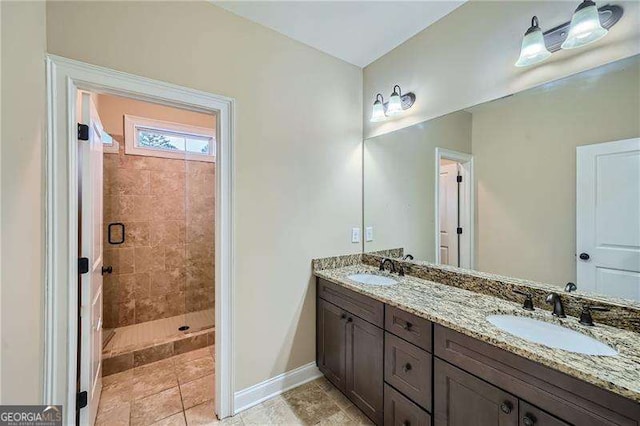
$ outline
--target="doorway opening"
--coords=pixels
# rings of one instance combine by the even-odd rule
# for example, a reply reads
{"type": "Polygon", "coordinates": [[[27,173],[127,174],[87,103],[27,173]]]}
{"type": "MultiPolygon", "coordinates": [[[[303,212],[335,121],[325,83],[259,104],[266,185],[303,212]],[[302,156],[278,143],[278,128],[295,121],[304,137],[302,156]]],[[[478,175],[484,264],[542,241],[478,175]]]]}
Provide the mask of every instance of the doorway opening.
{"type": "Polygon", "coordinates": [[[468,269],[473,269],[473,243],[474,237],[473,202],[473,159],[471,155],[440,148],[436,148],[435,229],[435,243],[436,263],[468,269]]]}
{"type": "Polygon", "coordinates": [[[110,420],[123,415],[146,423],[186,415],[187,406],[207,404],[199,409],[225,417],[233,413],[231,313],[232,251],[232,99],[131,75],[50,55],[47,59],[48,102],[47,168],[47,248],[44,400],[48,404],[62,404],[65,408],[65,424],[93,424],[103,409],[110,420]],[[159,405],[143,399],[156,397],[162,392],[163,408],[151,414],[145,407],[159,405]],[[189,386],[198,400],[184,401],[180,386],[189,386]],[[130,401],[120,401],[123,394],[130,395],[130,401]],[[116,381],[129,390],[117,389],[116,381]],[[207,394],[216,399],[201,400],[207,394]],[[121,410],[108,412],[122,404],[121,410]]]}

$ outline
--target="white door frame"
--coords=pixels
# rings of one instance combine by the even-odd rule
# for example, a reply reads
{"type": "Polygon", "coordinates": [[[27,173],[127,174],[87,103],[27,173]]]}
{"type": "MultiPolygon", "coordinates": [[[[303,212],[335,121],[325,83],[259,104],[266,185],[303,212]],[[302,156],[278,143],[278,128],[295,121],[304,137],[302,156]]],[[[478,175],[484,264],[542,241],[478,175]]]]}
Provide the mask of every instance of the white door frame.
{"type": "Polygon", "coordinates": [[[77,328],[76,310],[77,306],[77,203],[76,102],[76,92],[82,90],[110,94],[203,112],[216,113],[220,124],[217,143],[215,250],[215,336],[216,346],[215,405],[217,414],[221,417],[233,415],[233,334],[232,313],[233,291],[233,232],[234,126],[234,99],[88,64],[49,54],[46,59],[47,71],[47,108],[46,179],[45,318],[44,404],[63,404],[65,415],[64,424],[73,424],[75,420],[75,407],[77,328]]]}
{"type": "Polygon", "coordinates": [[[435,263],[440,265],[440,231],[439,208],[440,166],[441,159],[446,159],[457,162],[461,165],[461,171],[463,179],[463,198],[466,202],[460,212],[460,219],[463,230],[462,238],[460,240],[460,265],[467,265],[467,269],[474,269],[475,266],[474,257],[475,233],[474,226],[475,185],[473,163],[473,156],[469,154],[437,147],[435,149],[435,203],[435,263]]]}

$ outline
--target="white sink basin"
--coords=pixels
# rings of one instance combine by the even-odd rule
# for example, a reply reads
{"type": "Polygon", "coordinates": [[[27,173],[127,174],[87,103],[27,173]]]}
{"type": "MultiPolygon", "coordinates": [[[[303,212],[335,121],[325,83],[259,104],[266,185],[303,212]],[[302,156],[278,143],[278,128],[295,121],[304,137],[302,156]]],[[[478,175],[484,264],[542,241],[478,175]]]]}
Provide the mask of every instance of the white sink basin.
{"type": "Polygon", "coordinates": [[[372,274],[361,273],[359,274],[352,274],[346,277],[352,280],[362,284],[374,285],[385,286],[396,284],[399,282],[389,277],[372,274]]]}
{"type": "Polygon", "coordinates": [[[532,342],[544,345],[549,347],[587,355],[614,356],[619,353],[609,346],[593,338],[586,335],[561,326],[530,318],[510,315],[491,315],[486,317],[489,322],[498,328],[508,333],[532,342]]]}

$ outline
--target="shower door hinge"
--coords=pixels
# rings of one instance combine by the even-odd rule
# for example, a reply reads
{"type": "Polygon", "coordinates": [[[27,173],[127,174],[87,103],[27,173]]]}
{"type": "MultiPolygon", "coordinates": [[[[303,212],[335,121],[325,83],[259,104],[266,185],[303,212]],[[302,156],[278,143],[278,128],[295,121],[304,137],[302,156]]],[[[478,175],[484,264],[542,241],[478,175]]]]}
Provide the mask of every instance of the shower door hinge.
{"type": "Polygon", "coordinates": [[[76,405],[77,409],[81,409],[86,407],[88,403],[88,396],[87,391],[81,391],[83,392],[78,392],[76,398],[76,405]]]}
{"type": "Polygon", "coordinates": [[[89,259],[85,257],[82,257],[78,259],[78,273],[80,274],[84,274],[89,272],[89,259]]]}
{"type": "Polygon", "coordinates": [[[457,182],[460,183],[464,180],[462,180],[462,175],[458,175],[457,178],[457,182]]]}
{"type": "Polygon", "coordinates": [[[457,234],[461,234],[463,233],[463,229],[460,227],[458,227],[457,230],[457,234]]]}
{"type": "Polygon", "coordinates": [[[78,123],[77,126],[77,136],[79,140],[89,140],[89,126],[84,124],[78,123]]]}

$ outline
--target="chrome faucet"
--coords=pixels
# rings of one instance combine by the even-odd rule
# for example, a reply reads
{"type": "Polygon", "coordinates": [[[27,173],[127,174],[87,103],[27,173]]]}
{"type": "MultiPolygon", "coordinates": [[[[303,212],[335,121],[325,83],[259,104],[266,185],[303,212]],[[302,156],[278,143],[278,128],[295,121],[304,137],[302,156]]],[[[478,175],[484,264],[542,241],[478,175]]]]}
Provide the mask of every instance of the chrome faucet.
{"type": "Polygon", "coordinates": [[[556,293],[552,292],[552,293],[548,294],[546,298],[546,303],[553,305],[553,315],[559,318],[566,318],[562,301],[560,296],[556,293]]]}

